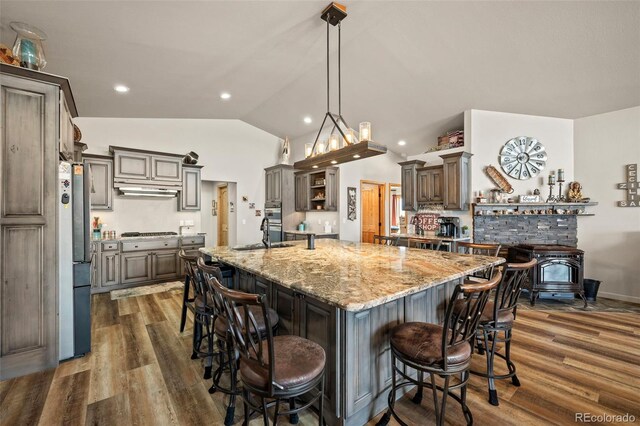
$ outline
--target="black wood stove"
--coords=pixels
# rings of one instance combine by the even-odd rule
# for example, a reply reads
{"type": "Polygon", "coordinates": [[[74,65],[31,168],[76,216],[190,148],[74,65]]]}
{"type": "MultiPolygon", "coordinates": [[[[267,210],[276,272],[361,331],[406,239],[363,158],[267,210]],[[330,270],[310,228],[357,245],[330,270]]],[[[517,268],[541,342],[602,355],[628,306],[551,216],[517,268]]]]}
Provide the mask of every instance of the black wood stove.
{"type": "Polygon", "coordinates": [[[539,261],[533,269],[529,278],[528,288],[530,295],[530,302],[533,307],[540,292],[563,293],[578,293],[583,300],[586,309],[587,303],[584,292],[583,280],[584,272],[584,252],[574,247],[559,245],[542,245],[520,244],[509,248],[509,262],[527,262],[534,258],[539,261]]]}

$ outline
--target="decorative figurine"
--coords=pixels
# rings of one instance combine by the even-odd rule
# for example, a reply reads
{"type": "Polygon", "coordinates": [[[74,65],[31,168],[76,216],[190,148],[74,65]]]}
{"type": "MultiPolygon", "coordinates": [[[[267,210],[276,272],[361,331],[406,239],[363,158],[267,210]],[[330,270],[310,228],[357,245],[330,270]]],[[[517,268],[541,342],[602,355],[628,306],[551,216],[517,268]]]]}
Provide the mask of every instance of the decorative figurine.
{"type": "Polygon", "coordinates": [[[290,147],[290,142],[288,137],[285,137],[283,143],[281,159],[281,164],[289,165],[290,147]]]}
{"type": "Polygon", "coordinates": [[[569,183],[569,188],[568,197],[569,201],[574,202],[578,202],[582,200],[583,196],[581,191],[582,187],[580,183],[576,181],[569,183]]]}

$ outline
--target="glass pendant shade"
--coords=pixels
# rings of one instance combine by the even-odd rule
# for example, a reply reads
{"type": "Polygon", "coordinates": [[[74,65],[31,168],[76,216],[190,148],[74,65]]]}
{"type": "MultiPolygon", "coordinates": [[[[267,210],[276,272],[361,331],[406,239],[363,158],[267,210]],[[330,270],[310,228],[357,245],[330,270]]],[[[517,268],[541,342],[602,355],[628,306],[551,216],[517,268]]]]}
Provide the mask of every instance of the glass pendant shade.
{"type": "Polygon", "coordinates": [[[357,142],[357,140],[355,136],[355,131],[352,129],[350,128],[346,130],[345,135],[345,140],[347,145],[349,145],[357,142]]]}
{"type": "Polygon", "coordinates": [[[340,148],[340,138],[338,134],[333,134],[331,135],[330,135],[328,143],[329,143],[329,151],[334,151],[340,148]]]}
{"type": "Polygon", "coordinates": [[[324,141],[318,141],[316,145],[316,154],[325,154],[326,144],[324,141]]]}
{"type": "Polygon", "coordinates": [[[19,59],[21,67],[37,70],[42,70],[46,65],[46,61],[42,41],[46,39],[46,34],[37,28],[21,22],[11,22],[10,26],[17,34],[13,47],[13,54],[19,59]]]}
{"type": "Polygon", "coordinates": [[[312,156],[313,152],[313,144],[311,143],[306,143],[305,146],[305,158],[308,158],[312,156]]]}
{"type": "Polygon", "coordinates": [[[369,141],[372,139],[371,134],[371,123],[369,122],[361,122],[359,126],[359,137],[360,142],[369,141]]]}

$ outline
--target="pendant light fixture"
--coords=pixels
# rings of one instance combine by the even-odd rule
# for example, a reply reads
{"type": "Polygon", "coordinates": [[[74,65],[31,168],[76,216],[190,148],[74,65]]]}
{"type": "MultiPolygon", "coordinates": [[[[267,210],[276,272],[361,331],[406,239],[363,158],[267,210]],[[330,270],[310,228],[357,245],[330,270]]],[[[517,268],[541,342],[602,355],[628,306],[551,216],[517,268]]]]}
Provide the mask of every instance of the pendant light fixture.
{"type": "Polygon", "coordinates": [[[327,41],[327,111],[323,121],[312,146],[305,144],[305,159],[294,163],[294,168],[302,170],[326,167],[387,153],[387,147],[376,143],[371,140],[371,126],[369,122],[360,123],[358,137],[356,133],[346,122],[342,115],[341,106],[341,22],[347,15],[345,6],[333,2],[323,10],[320,18],[326,21],[327,41]],[[330,57],[329,44],[330,26],[338,26],[338,114],[332,113],[330,109],[330,57]],[[326,142],[319,139],[326,124],[333,125],[330,136],[326,142]]]}

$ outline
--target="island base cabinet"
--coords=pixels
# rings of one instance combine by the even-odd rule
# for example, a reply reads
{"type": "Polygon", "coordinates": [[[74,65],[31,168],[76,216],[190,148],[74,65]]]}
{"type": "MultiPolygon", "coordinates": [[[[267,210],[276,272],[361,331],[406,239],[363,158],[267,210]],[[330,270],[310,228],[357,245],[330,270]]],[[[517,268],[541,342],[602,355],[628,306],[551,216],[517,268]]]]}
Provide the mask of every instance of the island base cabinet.
{"type": "MultiPolygon", "coordinates": [[[[236,288],[246,292],[267,295],[269,306],[279,314],[278,335],[298,335],[320,344],[326,352],[324,417],[328,425],[363,425],[378,414],[386,410],[388,393],[392,384],[393,371],[391,363],[390,333],[395,326],[404,322],[415,321],[434,323],[442,323],[446,312],[447,303],[458,280],[449,282],[381,305],[355,312],[343,310],[316,299],[312,296],[298,292],[238,268],[236,288]]],[[[408,387],[397,392],[397,399],[401,398],[404,391],[410,391],[408,387]]],[[[415,376],[415,371],[407,370],[408,374],[415,376]]]]}

